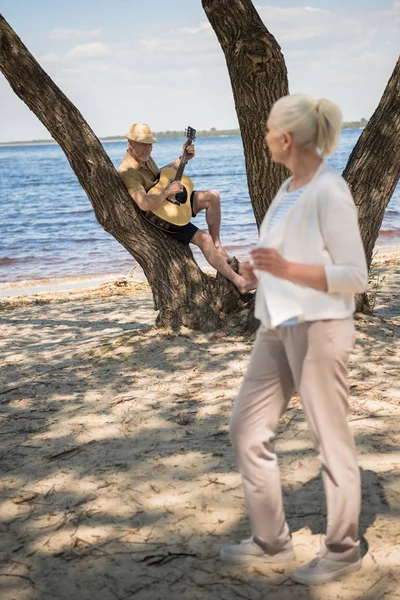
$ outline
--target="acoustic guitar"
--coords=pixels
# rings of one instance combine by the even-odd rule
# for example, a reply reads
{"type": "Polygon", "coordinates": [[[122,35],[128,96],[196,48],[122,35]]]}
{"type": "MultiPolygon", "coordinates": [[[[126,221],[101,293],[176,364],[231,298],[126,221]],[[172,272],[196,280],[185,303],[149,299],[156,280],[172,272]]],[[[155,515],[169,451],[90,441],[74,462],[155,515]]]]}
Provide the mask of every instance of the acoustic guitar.
{"type": "MultiPolygon", "coordinates": [[[[164,189],[173,181],[179,181],[183,187],[183,191],[167,198],[158,208],[153,211],[147,211],[144,216],[149,221],[154,225],[166,231],[178,231],[180,227],[188,224],[192,216],[192,211],[190,198],[194,188],[194,185],[190,178],[183,175],[184,170],[188,160],[188,153],[186,148],[180,160],[179,168],[176,171],[168,166],[161,169],[158,181],[147,193],[150,194],[158,194],[164,189]]],[[[185,132],[188,142],[188,146],[192,144],[196,136],[196,130],[188,126],[185,132]]]]}

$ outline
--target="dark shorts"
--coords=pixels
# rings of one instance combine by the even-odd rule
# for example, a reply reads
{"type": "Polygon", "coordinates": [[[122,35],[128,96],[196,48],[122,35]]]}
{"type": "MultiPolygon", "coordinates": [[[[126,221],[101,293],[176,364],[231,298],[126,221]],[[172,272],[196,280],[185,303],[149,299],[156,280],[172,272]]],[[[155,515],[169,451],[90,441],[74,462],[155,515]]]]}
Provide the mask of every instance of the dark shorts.
{"type": "MultiPolygon", "coordinates": [[[[199,228],[190,222],[188,224],[183,226],[176,232],[167,232],[169,236],[186,245],[189,245],[194,236],[199,228]]],[[[193,219],[196,216],[193,211],[193,199],[195,191],[193,191],[191,195],[190,200],[192,211],[192,215],[193,219]]]]}

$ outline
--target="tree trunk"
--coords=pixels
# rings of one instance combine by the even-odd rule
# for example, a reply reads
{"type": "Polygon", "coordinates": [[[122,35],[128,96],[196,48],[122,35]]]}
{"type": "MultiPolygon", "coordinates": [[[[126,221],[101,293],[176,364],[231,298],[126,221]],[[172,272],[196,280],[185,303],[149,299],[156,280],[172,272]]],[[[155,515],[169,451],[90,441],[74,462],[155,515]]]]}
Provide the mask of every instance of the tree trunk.
{"type": "Polygon", "coordinates": [[[399,58],[378,106],[357,142],[350,156],[343,174],[351,190],[358,208],[359,222],[368,264],[370,267],[374,246],[380,230],[386,208],[392,196],[400,176],[400,58],[399,58]]]}
{"type": "MultiPolygon", "coordinates": [[[[386,208],[392,196],[400,176],[400,58],[399,58],[378,106],[357,142],[350,156],[343,174],[349,185],[358,208],[359,223],[369,268],[371,265],[373,251],[382,223],[386,208]]],[[[367,294],[358,294],[356,298],[356,307],[358,311],[371,312],[367,294]]]]}
{"type": "Polygon", "coordinates": [[[279,98],[288,93],[287,69],[280,47],[275,39],[268,31],[250,0],[202,0],[203,7],[224,52],[232,87],[236,110],[243,142],[249,191],[257,225],[260,225],[265,213],[287,173],[285,168],[272,162],[264,141],[267,117],[274,102],[279,98]]]}
{"type": "Polygon", "coordinates": [[[0,68],[14,91],[42,122],[63,150],[92,205],[97,219],[101,226],[124,246],[142,267],[152,289],[155,308],[158,312],[157,325],[176,328],[183,325],[193,329],[212,330],[219,326],[221,316],[243,306],[235,287],[222,277],[213,278],[204,274],[197,265],[189,248],[173,240],[147,223],[130,197],[120,177],[99,141],[80,113],[44,71],[2,16],[0,14],[0,68]]]}

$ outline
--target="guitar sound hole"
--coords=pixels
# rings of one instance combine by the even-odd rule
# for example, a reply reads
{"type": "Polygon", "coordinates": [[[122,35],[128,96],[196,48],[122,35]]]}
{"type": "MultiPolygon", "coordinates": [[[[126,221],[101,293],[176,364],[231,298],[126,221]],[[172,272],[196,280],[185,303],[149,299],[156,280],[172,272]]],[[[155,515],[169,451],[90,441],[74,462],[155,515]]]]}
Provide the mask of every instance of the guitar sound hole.
{"type": "Polygon", "coordinates": [[[182,192],[179,192],[175,194],[175,198],[180,204],[184,204],[186,202],[187,198],[187,192],[185,188],[182,192]]]}

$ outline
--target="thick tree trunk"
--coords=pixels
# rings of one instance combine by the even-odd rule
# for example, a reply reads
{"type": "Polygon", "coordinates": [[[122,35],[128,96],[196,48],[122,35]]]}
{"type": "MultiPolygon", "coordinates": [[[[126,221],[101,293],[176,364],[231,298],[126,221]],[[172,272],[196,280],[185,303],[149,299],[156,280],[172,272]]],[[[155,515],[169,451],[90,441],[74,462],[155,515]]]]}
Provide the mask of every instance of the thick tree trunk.
{"type": "Polygon", "coordinates": [[[142,267],[152,289],[155,307],[159,312],[157,320],[158,325],[176,328],[182,325],[195,329],[212,330],[218,327],[221,316],[232,311],[240,305],[239,294],[234,286],[222,278],[214,279],[204,274],[198,267],[189,248],[176,242],[147,223],[131,199],[121,179],[99,141],[80,113],[43,70],[6,21],[0,14],[0,68],[14,91],[37,116],[64,151],[78,179],[88,196],[100,225],[126,248],[142,267]]]}
{"type": "Polygon", "coordinates": [[[280,47],[275,39],[268,31],[250,0],[202,0],[203,7],[220,43],[225,56],[232,87],[237,114],[243,142],[249,191],[256,220],[259,226],[278,188],[288,173],[283,167],[272,163],[270,156],[266,149],[264,138],[267,118],[273,103],[279,98],[288,93],[287,69],[280,47]]]}
{"type": "Polygon", "coordinates": [[[399,58],[379,104],[353,149],[343,174],[353,194],[358,210],[360,227],[368,263],[370,266],[376,240],[380,230],[385,211],[400,177],[400,58],[399,58]]]}
{"type": "MultiPolygon", "coordinates": [[[[399,58],[379,104],[353,149],[343,174],[348,183],[354,197],[358,210],[360,228],[369,268],[372,260],[374,247],[381,227],[385,211],[400,177],[400,58],[399,58]]],[[[358,311],[370,312],[367,294],[361,294],[356,296],[356,306],[358,311]]]]}

